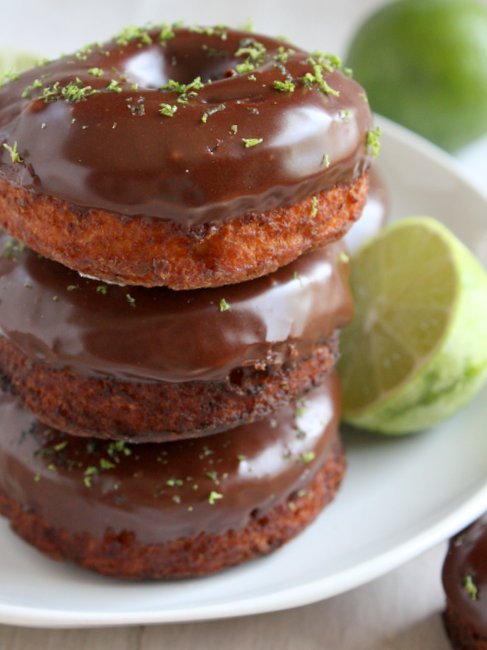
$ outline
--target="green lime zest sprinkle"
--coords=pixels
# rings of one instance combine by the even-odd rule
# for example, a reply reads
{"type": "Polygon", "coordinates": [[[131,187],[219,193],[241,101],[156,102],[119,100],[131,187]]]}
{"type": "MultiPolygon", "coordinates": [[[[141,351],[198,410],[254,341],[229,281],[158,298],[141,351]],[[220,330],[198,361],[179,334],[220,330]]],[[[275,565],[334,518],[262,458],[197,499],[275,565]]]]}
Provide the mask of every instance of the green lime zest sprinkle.
{"type": "Polygon", "coordinates": [[[255,64],[248,60],[236,65],[236,70],[239,74],[243,74],[247,73],[252,72],[255,70],[256,66],[255,64]]]}
{"type": "Polygon", "coordinates": [[[169,487],[179,487],[183,485],[184,483],[183,479],[171,478],[167,480],[166,481],[166,485],[169,487]]]}
{"type": "Polygon", "coordinates": [[[115,464],[114,464],[108,460],[103,458],[101,458],[100,461],[100,468],[103,470],[109,470],[115,468],[115,464]]]}
{"type": "Polygon", "coordinates": [[[252,38],[247,38],[240,41],[239,46],[234,56],[238,58],[241,57],[246,57],[245,61],[236,65],[235,68],[239,74],[243,74],[254,71],[257,67],[263,63],[266,51],[266,47],[258,41],[252,38]]]}
{"type": "Polygon", "coordinates": [[[21,95],[22,98],[26,98],[30,96],[31,92],[35,89],[39,89],[43,87],[43,82],[39,79],[35,79],[31,84],[25,87],[21,95]]]}
{"type": "Polygon", "coordinates": [[[130,448],[128,447],[126,442],[122,440],[116,440],[118,441],[113,441],[108,444],[107,448],[107,452],[110,457],[115,459],[118,463],[118,455],[122,454],[126,456],[130,456],[132,452],[130,448]]]}
{"type": "Polygon", "coordinates": [[[165,90],[178,93],[179,95],[186,96],[194,96],[198,90],[202,89],[204,86],[203,82],[201,81],[201,77],[197,76],[194,80],[187,84],[186,84],[170,79],[167,83],[160,87],[161,92],[165,90]]]}
{"type": "Polygon", "coordinates": [[[165,42],[171,39],[175,36],[175,34],[172,27],[165,23],[163,23],[158,26],[160,28],[160,32],[159,37],[160,42],[165,42]]]}
{"type": "Polygon", "coordinates": [[[108,291],[108,286],[106,285],[98,285],[96,289],[96,292],[103,295],[107,295],[108,291]]]}
{"type": "Polygon", "coordinates": [[[474,581],[472,574],[467,574],[464,579],[464,583],[463,584],[464,588],[469,595],[472,601],[478,601],[478,588],[474,581]]]}
{"type": "Polygon", "coordinates": [[[103,74],[103,69],[97,67],[93,67],[93,68],[88,69],[88,74],[94,77],[101,77],[103,74]]]}
{"type": "Polygon", "coordinates": [[[222,298],[219,303],[219,308],[221,313],[222,312],[231,311],[231,307],[229,303],[227,302],[225,298],[222,298]]]}
{"type": "Polygon", "coordinates": [[[62,88],[60,93],[62,98],[69,103],[77,103],[81,101],[84,101],[87,97],[97,93],[100,91],[94,90],[90,85],[82,86],[82,83],[80,79],[77,79],[73,82],[71,82],[62,88]]]}
{"type": "Polygon", "coordinates": [[[322,165],[326,168],[330,167],[331,163],[329,156],[326,152],[323,156],[322,161],[322,165]]]}
{"type": "Polygon", "coordinates": [[[60,86],[59,82],[56,82],[50,86],[45,87],[40,97],[47,103],[51,101],[55,101],[59,98],[60,92],[60,86]]]}
{"type": "Polygon", "coordinates": [[[366,145],[370,152],[373,158],[377,158],[380,152],[381,143],[380,140],[381,135],[381,131],[380,127],[376,127],[376,128],[367,132],[366,137],[366,145]]]}
{"type": "Polygon", "coordinates": [[[75,284],[72,284],[67,286],[67,291],[71,292],[76,290],[79,289],[79,285],[75,284]]]}
{"type": "Polygon", "coordinates": [[[275,80],[273,83],[273,88],[281,92],[294,92],[295,88],[295,84],[291,81],[289,80],[283,81],[275,80]]]}
{"type": "Polygon", "coordinates": [[[323,76],[323,67],[320,63],[313,66],[316,82],[320,88],[325,94],[329,94],[336,97],[340,97],[340,92],[337,90],[332,88],[326,81],[323,76]]]}
{"type": "Polygon", "coordinates": [[[16,140],[11,147],[6,143],[3,144],[3,148],[10,154],[11,162],[15,164],[22,164],[24,161],[22,157],[18,151],[18,144],[16,140]]]}
{"type": "Polygon", "coordinates": [[[215,505],[215,503],[219,500],[223,499],[223,495],[222,494],[215,491],[211,491],[208,497],[208,503],[211,505],[215,505]]]}
{"type": "Polygon", "coordinates": [[[152,44],[152,39],[148,31],[142,28],[133,25],[129,25],[122,30],[116,38],[116,44],[123,46],[127,46],[131,42],[135,40],[139,40],[141,44],[148,45],[152,44]]]}
{"type": "Polygon", "coordinates": [[[196,25],[189,28],[192,32],[209,36],[217,36],[221,38],[221,40],[227,40],[227,27],[224,25],[217,25],[213,27],[208,27],[200,26],[196,25]]]}
{"type": "Polygon", "coordinates": [[[340,69],[342,66],[342,61],[340,57],[334,54],[326,53],[318,51],[314,51],[308,59],[308,63],[315,64],[319,65],[329,72],[340,69]]]}
{"type": "Polygon", "coordinates": [[[50,86],[44,87],[41,95],[39,96],[47,103],[63,98],[67,103],[76,103],[84,100],[91,95],[98,94],[100,91],[93,89],[90,85],[82,86],[82,82],[78,77],[65,86],[61,87],[59,82],[56,82],[50,86]]]}
{"type": "Polygon", "coordinates": [[[108,85],[106,87],[106,91],[110,92],[121,93],[122,91],[119,81],[115,80],[112,79],[108,85]]]}
{"type": "Polygon", "coordinates": [[[179,108],[175,105],[171,105],[166,103],[161,103],[159,109],[159,113],[164,116],[167,117],[172,118],[175,114],[179,108]]]}
{"type": "Polygon", "coordinates": [[[19,79],[19,73],[12,71],[8,71],[1,74],[0,75],[0,87],[4,86],[6,84],[11,81],[15,81],[15,80],[19,79]]]}
{"type": "Polygon", "coordinates": [[[301,83],[306,87],[309,88],[316,86],[326,95],[331,95],[337,97],[341,94],[339,91],[331,87],[324,78],[324,71],[330,72],[330,65],[316,60],[312,56],[306,61],[312,65],[313,73],[307,71],[304,76],[300,78],[301,83]]]}
{"type": "Polygon", "coordinates": [[[263,142],[263,138],[242,138],[242,142],[244,143],[245,148],[251,148],[256,146],[263,142]]]}
{"type": "Polygon", "coordinates": [[[264,45],[258,41],[252,38],[248,39],[243,39],[240,43],[239,49],[235,52],[235,56],[238,57],[246,56],[253,61],[259,61],[265,53],[266,49],[264,45]]]}
{"type": "Polygon", "coordinates": [[[311,451],[310,452],[306,452],[301,454],[300,457],[301,462],[305,463],[306,464],[313,461],[314,460],[316,455],[315,452],[311,451]]]}
{"type": "Polygon", "coordinates": [[[135,307],[136,305],[136,300],[128,293],[127,292],[126,297],[128,303],[131,307],[135,307]]]}
{"type": "Polygon", "coordinates": [[[97,467],[93,466],[90,466],[85,469],[84,474],[84,479],[83,479],[85,487],[90,488],[91,488],[92,484],[92,480],[93,476],[97,475],[99,471],[97,467]]]}
{"type": "Polygon", "coordinates": [[[287,63],[289,56],[295,53],[295,50],[291,48],[287,48],[283,46],[279,46],[277,50],[277,53],[274,58],[277,62],[282,63],[287,63]]]}
{"type": "Polygon", "coordinates": [[[318,212],[318,198],[316,195],[312,197],[312,201],[311,202],[312,204],[310,216],[313,218],[317,216],[318,212]]]}
{"type": "Polygon", "coordinates": [[[232,124],[230,128],[230,133],[233,133],[231,134],[236,135],[238,131],[238,125],[236,124],[232,124]]]}

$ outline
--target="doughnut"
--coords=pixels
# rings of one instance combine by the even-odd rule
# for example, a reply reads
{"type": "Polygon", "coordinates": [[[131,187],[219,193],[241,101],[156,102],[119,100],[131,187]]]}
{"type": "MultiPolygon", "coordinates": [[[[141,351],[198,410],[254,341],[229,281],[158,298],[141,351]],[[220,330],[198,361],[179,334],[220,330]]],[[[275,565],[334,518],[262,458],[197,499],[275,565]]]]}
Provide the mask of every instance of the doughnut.
{"type": "Polygon", "coordinates": [[[17,398],[5,392],[0,398],[0,512],[10,519],[13,530],[32,545],[53,558],[68,560],[106,575],[135,579],[176,578],[205,575],[272,552],[306,527],[335,495],[344,471],[344,457],[337,428],[339,413],[339,391],[337,379],[333,374],[319,387],[310,392],[306,398],[279,410],[274,416],[208,438],[133,445],[126,443],[73,437],[44,426],[23,408],[17,398]]]}
{"type": "Polygon", "coordinates": [[[486,514],[468,528],[453,538],[450,542],[442,573],[443,584],[446,595],[446,610],[444,614],[445,626],[454,650],[485,650],[487,646],[487,516],[486,514]]]}
{"type": "Polygon", "coordinates": [[[341,242],[311,252],[268,276],[234,286],[178,292],[165,288],[123,287],[99,283],[34,253],[4,234],[0,236],[0,352],[0,374],[33,413],[47,425],[72,434],[140,441],[156,441],[214,433],[262,417],[321,382],[337,360],[337,330],[349,322],[352,310],[348,281],[348,263],[341,242]]]}
{"type": "Polygon", "coordinates": [[[166,286],[178,290],[224,286],[267,275],[309,251],[340,238],[360,215],[367,196],[368,171],[376,145],[370,110],[363,89],[340,69],[337,57],[305,51],[273,38],[224,28],[192,28],[163,25],[147,29],[128,28],[106,44],[94,45],[26,72],[0,87],[0,227],[37,252],[90,277],[121,285],[166,286]]]}

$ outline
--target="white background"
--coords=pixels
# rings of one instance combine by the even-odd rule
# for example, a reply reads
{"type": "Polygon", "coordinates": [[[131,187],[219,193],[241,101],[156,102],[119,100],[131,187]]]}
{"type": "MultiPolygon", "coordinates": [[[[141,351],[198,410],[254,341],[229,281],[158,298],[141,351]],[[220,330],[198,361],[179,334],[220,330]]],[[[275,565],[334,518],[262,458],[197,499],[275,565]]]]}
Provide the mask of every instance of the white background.
{"type": "MultiPolygon", "coordinates": [[[[439,576],[445,549],[442,545],[382,579],[344,595],[300,610],[218,623],[123,629],[114,631],[32,631],[0,627],[0,650],[153,650],[165,648],[180,650],[191,648],[221,650],[229,648],[279,650],[445,650],[450,647],[443,633],[440,616],[444,601],[439,576]]],[[[0,46],[26,49],[43,56],[53,56],[74,50],[88,42],[104,40],[127,24],[141,24],[148,22],[184,20],[190,23],[242,25],[252,18],[256,31],[287,35],[296,43],[308,49],[319,49],[343,54],[356,27],[375,7],[384,4],[379,0],[303,0],[272,2],[249,0],[46,0],[0,0],[0,46]]],[[[461,164],[467,165],[473,178],[487,189],[487,138],[458,155],[461,164]]]]}

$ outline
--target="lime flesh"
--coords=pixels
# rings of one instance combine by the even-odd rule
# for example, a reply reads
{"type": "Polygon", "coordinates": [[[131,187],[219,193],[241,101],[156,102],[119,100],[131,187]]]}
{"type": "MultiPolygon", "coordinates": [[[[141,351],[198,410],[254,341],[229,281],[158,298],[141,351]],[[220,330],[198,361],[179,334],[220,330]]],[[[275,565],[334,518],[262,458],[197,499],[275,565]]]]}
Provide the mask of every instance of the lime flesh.
{"type": "Polygon", "coordinates": [[[382,8],[367,20],[353,38],[347,58],[347,65],[353,69],[355,78],[365,87],[374,110],[416,131],[448,150],[455,150],[487,132],[487,6],[479,0],[400,0],[382,8]]]}
{"type": "Polygon", "coordinates": [[[342,356],[339,366],[344,395],[343,419],[358,427],[386,433],[405,433],[425,429],[447,418],[469,401],[487,379],[487,337],[485,333],[487,318],[487,274],[473,255],[440,223],[428,217],[412,217],[392,224],[359,251],[353,260],[351,281],[356,310],[353,322],[343,333],[341,345],[342,356]]]}

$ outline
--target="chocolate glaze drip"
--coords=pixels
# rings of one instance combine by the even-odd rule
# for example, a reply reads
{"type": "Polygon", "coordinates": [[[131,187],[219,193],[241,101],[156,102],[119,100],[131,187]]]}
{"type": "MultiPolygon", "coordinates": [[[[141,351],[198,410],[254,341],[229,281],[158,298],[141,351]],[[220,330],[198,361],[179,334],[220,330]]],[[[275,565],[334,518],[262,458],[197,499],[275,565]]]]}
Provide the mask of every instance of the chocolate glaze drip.
{"type": "Polygon", "coordinates": [[[307,88],[300,80],[307,73],[315,73],[306,52],[293,46],[285,61],[278,61],[283,43],[268,37],[230,30],[210,34],[176,28],[174,38],[160,43],[158,30],[147,32],[152,42],[144,43],[139,37],[121,46],[116,40],[30,70],[0,89],[0,177],[29,190],[61,198],[79,207],[102,208],[123,215],[157,217],[189,226],[223,220],[252,211],[264,211],[292,204],[339,183],[349,183],[369,167],[370,159],[366,146],[366,135],[373,122],[363,89],[339,70],[323,71],[324,80],[339,96],[321,91],[316,83],[307,88]],[[199,75],[205,86],[188,96],[187,103],[178,103],[179,93],[160,89],[169,79],[188,84],[199,75]],[[235,55],[251,41],[264,45],[265,51],[256,61],[256,69],[239,75],[234,68],[246,60],[246,53],[235,55]],[[59,93],[72,82],[101,92],[75,102],[65,101],[59,93]],[[3,145],[17,146],[24,164],[13,163],[3,145]],[[296,85],[293,93],[275,90],[274,81],[291,81],[296,85]],[[172,118],[159,114],[160,104],[178,107],[172,118]],[[264,139],[260,144],[246,149],[243,139],[264,139]],[[55,83],[60,83],[48,102],[40,97],[46,89],[56,89],[55,83]],[[95,68],[101,76],[89,74],[95,68]]]}
{"type": "Polygon", "coordinates": [[[361,217],[352,227],[345,236],[344,240],[349,250],[353,252],[356,250],[369,239],[378,234],[385,225],[389,216],[390,204],[387,189],[382,180],[375,170],[370,171],[370,185],[368,198],[361,217]]]}
{"type": "Polygon", "coordinates": [[[267,277],[223,288],[178,292],[163,288],[120,287],[82,278],[78,274],[27,249],[21,250],[10,237],[3,235],[0,240],[4,253],[0,260],[0,333],[32,360],[60,368],[69,368],[85,376],[108,375],[136,381],[179,381],[225,379],[237,367],[292,363],[309,355],[317,344],[325,342],[336,328],[344,326],[350,319],[352,307],[348,284],[348,266],[339,243],[314,251],[267,277]]]}
{"type": "Polygon", "coordinates": [[[466,627],[472,629],[476,634],[485,638],[487,637],[487,515],[485,515],[450,542],[449,550],[444,564],[442,577],[445,590],[449,604],[466,627]],[[466,583],[469,576],[476,591],[475,595],[467,590],[466,583]]]}
{"type": "Polygon", "coordinates": [[[194,537],[201,532],[216,533],[244,527],[253,516],[261,516],[296,492],[306,487],[325,460],[332,444],[336,441],[339,409],[339,390],[337,378],[332,375],[323,386],[315,389],[296,405],[286,407],[270,418],[204,439],[157,444],[123,445],[73,437],[45,428],[10,395],[0,396],[0,492],[42,516],[55,527],[77,534],[87,533],[99,540],[109,528],[115,532],[132,532],[141,543],[158,543],[183,537],[194,537]]]}

